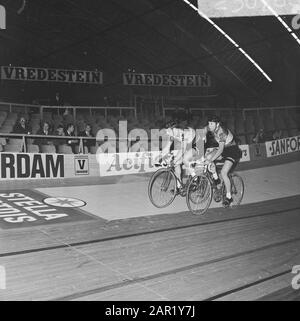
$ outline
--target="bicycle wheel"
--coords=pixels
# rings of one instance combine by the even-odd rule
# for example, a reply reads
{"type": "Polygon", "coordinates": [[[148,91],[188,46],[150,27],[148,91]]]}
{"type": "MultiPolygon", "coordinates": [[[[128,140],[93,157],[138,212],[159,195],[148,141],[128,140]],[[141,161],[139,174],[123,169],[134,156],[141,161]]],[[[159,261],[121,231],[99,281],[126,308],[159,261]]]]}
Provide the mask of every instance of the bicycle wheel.
{"type": "Polygon", "coordinates": [[[209,207],[211,203],[212,199],[212,189],[211,184],[209,180],[205,175],[202,174],[194,177],[191,181],[187,189],[187,193],[186,198],[187,205],[190,211],[194,214],[200,215],[205,213],[209,207]]]}
{"type": "MultiPolygon", "coordinates": [[[[232,206],[239,206],[243,198],[244,192],[244,183],[242,177],[235,173],[233,173],[230,175],[231,187],[231,193],[233,201],[231,205],[232,206]]],[[[225,199],[226,195],[226,189],[224,185],[223,187],[223,200],[225,199]]]]}
{"type": "Polygon", "coordinates": [[[162,208],[166,207],[172,203],[176,195],[176,179],[175,175],[172,170],[166,169],[160,169],[154,173],[149,182],[148,189],[148,195],[150,200],[154,206],[158,208],[162,208]]]}

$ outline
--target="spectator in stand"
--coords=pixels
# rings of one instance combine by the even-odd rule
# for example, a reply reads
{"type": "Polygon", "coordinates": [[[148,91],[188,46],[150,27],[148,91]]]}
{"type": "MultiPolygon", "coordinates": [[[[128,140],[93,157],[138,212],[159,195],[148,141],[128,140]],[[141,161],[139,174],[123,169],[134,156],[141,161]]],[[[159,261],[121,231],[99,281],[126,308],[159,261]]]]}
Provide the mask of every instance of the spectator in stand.
{"type": "Polygon", "coordinates": [[[253,139],[253,142],[257,144],[260,143],[265,143],[263,142],[267,141],[267,136],[263,128],[261,128],[258,132],[253,139]]]}
{"type": "MultiPolygon", "coordinates": [[[[56,131],[54,133],[55,136],[65,136],[65,133],[63,125],[59,124],[57,127],[56,131]]],[[[66,142],[65,139],[55,139],[54,144],[57,148],[58,145],[62,145],[67,143],[66,142]]]]}
{"type": "MultiPolygon", "coordinates": [[[[40,135],[47,136],[52,135],[52,131],[51,130],[49,122],[44,121],[41,127],[36,134],[36,135],[40,135]]],[[[40,146],[41,145],[53,145],[53,141],[50,139],[38,138],[35,140],[35,144],[40,146]]]]}
{"type": "Polygon", "coordinates": [[[281,130],[277,130],[273,133],[272,137],[274,141],[275,140],[283,138],[283,135],[281,130]]]}
{"type": "Polygon", "coordinates": [[[28,124],[25,118],[26,117],[20,117],[19,121],[16,123],[13,129],[13,133],[18,134],[31,134],[31,129],[28,124]]]}
{"type": "MultiPolygon", "coordinates": [[[[62,106],[64,105],[64,101],[60,93],[58,92],[55,93],[55,98],[53,104],[55,106],[62,106]]],[[[61,114],[63,110],[64,109],[59,108],[58,110],[58,114],[61,114]]]]}
{"type": "MultiPolygon", "coordinates": [[[[85,130],[79,133],[79,136],[82,137],[94,137],[94,136],[92,132],[91,126],[88,124],[86,124],[85,129],[85,130]]],[[[90,148],[91,146],[95,146],[95,141],[91,139],[85,139],[87,140],[83,140],[83,146],[87,146],[88,150],[88,152],[90,152],[90,148]]]]}
{"type": "Polygon", "coordinates": [[[63,98],[61,96],[59,92],[56,92],[55,96],[55,100],[54,105],[57,106],[63,106],[64,104],[63,98]]]}
{"type": "MultiPolygon", "coordinates": [[[[65,136],[72,137],[76,136],[74,134],[74,132],[75,128],[73,124],[71,123],[70,122],[67,126],[66,133],[65,131],[65,136]]],[[[78,140],[74,139],[67,139],[67,145],[69,145],[71,147],[72,151],[75,155],[76,152],[75,151],[75,146],[78,145],[78,140]]]]}

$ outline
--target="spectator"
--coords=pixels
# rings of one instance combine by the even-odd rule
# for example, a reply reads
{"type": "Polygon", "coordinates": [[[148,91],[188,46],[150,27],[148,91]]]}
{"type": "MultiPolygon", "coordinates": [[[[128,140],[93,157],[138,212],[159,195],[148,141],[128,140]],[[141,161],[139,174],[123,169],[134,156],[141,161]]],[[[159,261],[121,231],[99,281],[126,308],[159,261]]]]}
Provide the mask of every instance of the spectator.
{"type": "Polygon", "coordinates": [[[272,137],[274,141],[275,140],[283,138],[282,131],[281,130],[277,130],[273,133],[272,137]]]}
{"type": "MultiPolygon", "coordinates": [[[[69,123],[67,126],[67,129],[65,133],[65,136],[71,137],[75,136],[74,133],[75,128],[73,124],[69,123]]],[[[74,139],[67,139],[67,145],[71,147],[72,151],[75,155],[76,152],[75,151],[75,146],[78,145],[78,140],[74,139]]]]}
{"type": "Polygon", "coordinates": [[[263,143],[267,140],[267,136],[263,128],[261,128],[258,132],[253,139],[253,142],[257,144],[259,143],[263,143]]]}
{"type": "MultiPolygon", "coordinates": [[[[55,106],[62,106],[64,105],[64,101],[60,93],[58,92],[56,92],[55,95],[55,97],[52,104],[55,106]]],[[[56,109],[56,112],[55,109],[52,109],[53,112],[54,110],[57,114],[61,114],[63,109],[60,108],[56,109]]]]}
{"type": "MultiPolygon", "coordinates": [[[[91,130],[91,127],[88,123],[85,127],[85,130],[79,133],[79,136],[82,137],[94,137],[94,136],[91,130]]],[[[85,140],[83,140],[83,146],[87,146],[88,150],[89,153],[90,151],[90,147],[95,145],[95,141],[91,139],[85,140]]]]}
{"type": "MultiPolygon", "coordinates": [[[[65,133],[63,125],[59,124],[55,132],[54,133],[55,136],[65,136],[65,133]]],[[[65,143],[67,142],[63,139],[57,139],[54,141],[54,145],[57,147],[59,145],[67,144],[65,143]]]]}
{"type": "MultiPolygon", "coordinates": [[[[36,134],[37,135],[43,135],[47,136],[52,135],[51,129],[50,128],[50,124],[47,122],[43,122],[43,124],[36,134]]],[[[35,140],[35,144],[40,146],[41,145],[53,145],[53,141],[49,139],[39,138],[35,140]]]]}
{"type": "Polygon", "coordinates": [[[61,96],[59,92],[56,92],[55,97],[54,105],[57,106],[63,106],[64,104],[63,98],[61,96]]]}
{"type": "Polygon", "coordinates": [[[17,123],[15,125],[13,129],[13,133],[20,134],[31,134],[31,129],[27,123],[25,117],[21,117],[17,123]]]}

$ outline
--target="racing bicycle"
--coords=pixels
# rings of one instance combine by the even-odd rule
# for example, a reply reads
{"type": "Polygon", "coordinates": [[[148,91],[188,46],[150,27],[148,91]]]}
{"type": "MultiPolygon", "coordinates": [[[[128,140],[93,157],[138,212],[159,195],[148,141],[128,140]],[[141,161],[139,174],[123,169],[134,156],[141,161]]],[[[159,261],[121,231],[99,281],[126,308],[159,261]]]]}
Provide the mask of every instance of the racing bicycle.
{"type": "MultiPolygon", "coordinates": [[[[187,188],[186,197],[187,205],[190,211],[194,214],[203,214],[208,210],[213,198],[215,202],[220,202],[225,200],[226,194],[226,189],[223,180],[221,184],[217,185],[216,184],[212,176],[212,174],[209,170],[209,166],[204,162],[199,160],[189,164],[195,168],[196,176],[192,179],[191,179],[187,188]]],[[[230,171],[228,175],[231,183],[231,192],[233,201],[230,206],[238,206],[242,201],[244,194],[244,183],[242,177],[233,171],[230,171]]],[[[223,162],[217,162],[216,167],[219,178],[220,176],[220,170],[224,164],[223,162]]]]}

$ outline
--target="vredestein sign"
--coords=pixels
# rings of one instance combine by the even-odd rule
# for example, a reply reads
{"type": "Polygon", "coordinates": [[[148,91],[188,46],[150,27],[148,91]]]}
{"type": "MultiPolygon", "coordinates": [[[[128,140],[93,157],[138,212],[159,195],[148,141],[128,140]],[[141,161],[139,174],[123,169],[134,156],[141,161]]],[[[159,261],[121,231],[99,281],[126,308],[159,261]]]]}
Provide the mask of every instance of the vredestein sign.
{"type": "Polygon", "coordinates": [[[156,86],[179,87],[211,87],[211,78],[208,74],[198,75],[178,75],[156,74],[134,73],[123,73],[123,85],[150,86],[156,86]]]}
{"type": "Polygon", "coordinates": [[[1,66],[1,80],[10,80],[33,81],[60,82],[71,83],[96,84],[103,84],[103,73],[99,71],[70,70],[60,69],[37,68],[31,67],[1,66]]]}

